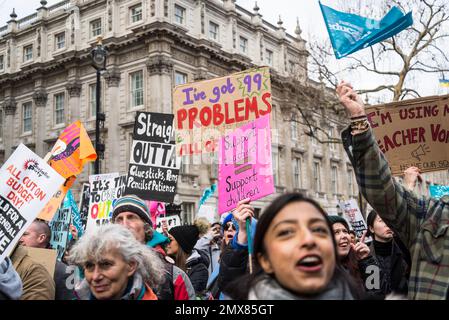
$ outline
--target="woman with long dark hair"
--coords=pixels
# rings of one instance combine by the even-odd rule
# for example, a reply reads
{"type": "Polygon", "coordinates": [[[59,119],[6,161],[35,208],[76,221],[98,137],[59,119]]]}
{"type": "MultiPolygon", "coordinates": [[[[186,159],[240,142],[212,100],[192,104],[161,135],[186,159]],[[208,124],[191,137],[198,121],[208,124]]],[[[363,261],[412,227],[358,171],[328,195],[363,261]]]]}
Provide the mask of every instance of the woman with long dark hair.
{"type": "Polygon", "coordinates": [[[360,294],[350,277],[342,268],[338,259],[337,248],[330,223],[325,212],[316,201],[297,193],[283,194],[273,201],[265,210],[258,222],[254,242],[254,272],[243,279],[238,279],[226,288],[225,293],[235,299],[324,299],[347,300],[358,299],[360,294]],[[237,281],[240,285],[236,286],[237,281]]]}

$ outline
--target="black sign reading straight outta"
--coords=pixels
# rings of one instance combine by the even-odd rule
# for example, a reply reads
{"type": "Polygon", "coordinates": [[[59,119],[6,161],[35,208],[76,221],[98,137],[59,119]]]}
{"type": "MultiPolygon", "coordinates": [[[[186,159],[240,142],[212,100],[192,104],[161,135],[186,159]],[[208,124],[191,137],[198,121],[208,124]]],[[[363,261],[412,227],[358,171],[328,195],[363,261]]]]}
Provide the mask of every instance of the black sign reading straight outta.
{"type": "Polygon", "coordinates": [[[128,176],[126,187],[125,194],[134,194],[146,200],[153,200],[171,203],[174,199],[179,172],[180,162],[176,156],[176,150],[174,138],[174,128],[173,123],[174,115],[158,113],[138,112],[135,119],[134,129],[128,176]]]}

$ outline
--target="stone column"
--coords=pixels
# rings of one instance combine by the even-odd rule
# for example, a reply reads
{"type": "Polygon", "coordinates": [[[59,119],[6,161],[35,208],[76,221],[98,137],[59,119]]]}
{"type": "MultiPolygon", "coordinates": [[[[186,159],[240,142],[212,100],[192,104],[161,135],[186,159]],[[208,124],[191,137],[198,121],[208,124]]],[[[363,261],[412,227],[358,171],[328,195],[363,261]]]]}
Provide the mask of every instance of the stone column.
{"type": "Polygon", "coordinates": [[[35,131],[36,146],[35,151],[40,157],[45,157],[47,150],[46,146],[44,142],[46,130],[45,119],[45,109],[47,102],[47,97],[48,95],[45,89],[40,88],[35,91],[33,95],[34,104],[36,105],[35,112],[36,116],[35,123],[35,128],[34,133],[35,131]]]}
{"type": "Polygon", "coordinates": [[[149,109],[147,106],[147,110],[164,113],[172,113],[172,78],[173,64],[170,58],[162,54],[158,54],[148,58],[146,65],[148,70],[149,78],[148,88],[149,98],[149,109]]]}
{"type": "Polygon", "coordinates": [[[69,95],[68,111],[69,113],[69,123],[67,124],[70,124],[80,119],[81,114],[80,113],[81,106],[80,102],[81,88],[81,83],[77,80],[71,80],[67,83],[66,88],[69,95]]]}
{"type": "Polygon", "coordinates": [[[14,117],[17,107],[15,99],[11,97],[7,97],[4,102],[3,107],[5,117],[4,124],[4,132],[3,137],[5,150],[5,154],[4,159],[8,159],[12,152],[12,148],[14,144],[14,117]]]}
{"type": "Polygon", "coordinates": [[[106,90],[107,94],[106,100],[102,107],[102,111],[106,114],[106,106],[108,107],[107,111],[106,124],[108,131],[107,139],[105,142],[105,146],[106,172],[120,172],[120,161],[119,157],[120,151],[120,129],[118,124],[120,115],[119,90],[120,76],[120,72],[117,67],[113,67],[108,70],[104,76],[106,82],[107,88],[103,88],[106,90]]]}

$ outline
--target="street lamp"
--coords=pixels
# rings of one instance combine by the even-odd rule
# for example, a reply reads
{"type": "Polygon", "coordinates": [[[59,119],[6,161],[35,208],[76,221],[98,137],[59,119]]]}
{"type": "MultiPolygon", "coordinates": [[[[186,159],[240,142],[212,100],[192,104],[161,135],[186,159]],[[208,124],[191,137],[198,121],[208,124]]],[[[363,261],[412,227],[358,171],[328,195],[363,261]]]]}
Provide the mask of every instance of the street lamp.
{"type": "Polygon", "coordinates": [[[97,154],[97,158],[95,162],[95,174],[100,174],[100,157],[103,159],[105,149],[105,145],[100,141],[100,121],[104,124],[105,118],[105,114],[100,112],[101,82],[101,71],[106,70],[106,62],[107,50],[102,44],[102,38],[98,36],[96,47],[91,51],[92,61],[92,65],[96,70],[96,120],[95,143],[95,149],[97,154]]]}

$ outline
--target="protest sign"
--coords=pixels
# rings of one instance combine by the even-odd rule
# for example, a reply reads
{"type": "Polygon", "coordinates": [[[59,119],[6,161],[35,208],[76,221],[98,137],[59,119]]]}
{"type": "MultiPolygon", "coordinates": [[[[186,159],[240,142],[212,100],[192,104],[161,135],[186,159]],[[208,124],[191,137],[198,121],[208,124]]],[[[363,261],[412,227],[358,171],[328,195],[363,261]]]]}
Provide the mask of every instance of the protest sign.
{"type": "Polygon", "coordinates": [[[126,187],[126,194],[134,194],[145,200],[155,200],[165,202],[172,202],[176,193],[176,189],[181,159],[176,154],[174,139],[173,120],[173,115],[169,114],[140,112],[137,112],[135,122],[128,176],[126,187]]]}
{"type": "Polygon", "coordinates": [[[161,215],[165,215],[166,214],[165,203],[156,201],[143,200],[145,201],[145,203],[149,209],[150,213],[150,217],[153,225],[156,225],[156,218],[161,215]]]}
{"type": "Polygon", "coordinates": [[[38,263],[42,264],[49,273],[50,274],[52,278],[54,278],[54,274],[57,257],[57,251],[52,249],[37,248],[31,247],[27,247],[28,254],[31,258],[33,260],[38,263]]]}
{"type": "Polygon", "coordinates": [[[80,200],[79,207],[79,211],[83,228],[85,231],[86,229],[87,221],[89,209],[90,197],[90,184],[86,183],[84,183],[81,190],[80,200]]]}
{"type": "Polygon", "coordinates": [[[34,220],[40,211],[50,199],[64,181],[61,176],[39,157],[24,145],[20,144],[11,156],[3,165],[0,169],[0,262],[12,251],[21,236],[34,220]]]}
{"type": "Polygon", "coordinates": [[[162,227],[164,222],[166,223],[168,231],[169,230],[175,226],[179,226],[181,225],[181,221],[179,215],[175,214],[174,215],[164,216],[158,216],[156,219],[156,231],[163,233],[162,227]]]}
{"type": "Polygon", "coordinates": [[[112,216],[114,202],[123,195],[126,181],[126,175],[119,176],[119,173],[111,173],[105,174],[93,175],[89,177],[90,187],[89,211],[86,229],[87,230],[98,227],[104,224],[110,223],[112,216]]]}
{"type": "MultiPolygon", "coordinates": [[[[83,224],[82,223],[81,218],[78,207],[76,204],[74,199],[71,190],[69,190],[63,202],[63,208],[70,208],[71,218],[71,223],[73,224],[77,231],[78,237],[82,236],[84,232],[83,224]]],[[[70,231],[68,240],[71,241],[72,239],[72,235],[70,231]]]]}
{"type": "Polygon", "coordinates": [[[71,176],[61,185],[59,189],[41,211],[38,216],[38,218],[47,221],[51,221],[54,215],[59,208],[67,193],[74,183],[76,179],[76,176],[71,176]]]}
{"type": "Polygon", "coordinates": [[[177,154],[181,156],[186,155],[217,152],[219,139],[227,131],[231,131],[263,115],[271,114],[272,107],[271,102],[271,89],[270,76],[268,67],[247,70],[224,77],[176,86],[173,91],[173,108],[175,117],[176,143],[177,154]]]}
{"type": "Polygon", "coordinates": [[[61,260],[67,246],[67,242],[69,234],[69,229],[71,221],[71,207],[62,208],[57,211],[52,220],[49,224],[51,231],[51,236],[50,243],[53,249],[57,250],[57,259],[61,260]]]}
{"type": "Polygon", "coordinates": [[[218,210],[219,214],[231,211],[236,207],[239,201],[249,197],[253,201],[273,193],[274,189],[271,149],[271,137],[269,115],[266,115],[257,119],[252,122],[237,129],[233,132],[224,136],[220,141],[219,160],[219,176],[218,183],[219,203],[218,210]]]}
{"type": "Polygon", "coordinates": [[[443,197],[449,197],[449,186],[433,185],[432,184],[429,188],[430,193],[431,197],[439,199],[443,197]]]}
{"type": "Polygon", "coordinates": [[[394,175],[402,174],[404,170],[411,166],[417,166],[421,172],[428,172],[449,169],[449,96],[436,96],[409,100],[370,107],[365,110],[380,148],[386,157],[394,175]]]}
{"type": "MultiPolygon", "coordinates": [[[[343,213],[343,217],[347,220],[352,228],[356,234],[357,238],[361,238],[363,234],[367,229],[367,226],[360,210],[357,204],[356,200],[352,199],[351,200],[345,201],[340,202],[339,205],[343,213]]],[[[368,242],[372,241],[372,237],[366,237],[364,242],[368,242]]]]}
{"type": "Polygon", "coordinates": [[[83,167],[86,162],[95,161],[97,157],[95,150],[87,133],[80,121],[76,121],[70,125],[62,132],[54,146],[50,152],[51,156],[49,163],[52,168],[53,168],[66,179],[73,175],[75,176],[82,172],[83,167]]]}

